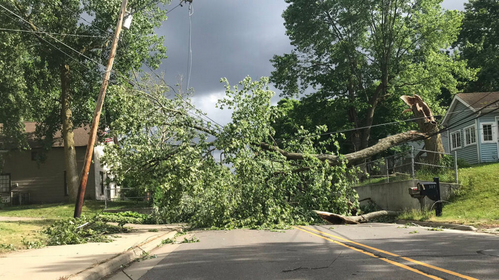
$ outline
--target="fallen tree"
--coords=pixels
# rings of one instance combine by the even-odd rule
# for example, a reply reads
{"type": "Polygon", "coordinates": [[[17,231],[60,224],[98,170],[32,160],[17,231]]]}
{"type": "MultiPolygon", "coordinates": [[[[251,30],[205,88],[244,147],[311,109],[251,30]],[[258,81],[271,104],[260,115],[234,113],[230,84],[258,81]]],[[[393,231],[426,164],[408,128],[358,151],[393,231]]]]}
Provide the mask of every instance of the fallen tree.
{"type": "Polygon", "coordinates": [[[358,216],[348,216],[332,213],[321,211],[314,210],[314,212],[320,216],[323,220],[331,224],[355,224],[364,223],[368,222],[373,219],[385,216],[396,216],[400,214],[400,212],[383,210],[369,213],[358,216]]]}
{"type": "Polygon", "coordinates": [[[338,136],[320,137],[329,129],[325,126],[319,126],[313,131],[299,129],[294,136],[279,142],[275,141],[272,123],[281,114],[271,107],[270,99],[274,93],[267,89],[267,80],[252,81],[248,77],[236,87],[226,86],[225,97],[219,101],[218,107],[232,109],[232,119],[222,127],[191,115],[199,114],[184,96],[180,95],[166,97],[165,87],[145,85],[141,90],[122,87],[111,87],[110,101],[117,105],[113,110],[120,110],[120,117],[111,124],[112,134],[120,138],[119,145],[108,146],[105,151],[104,163],[111,167],[116,182],[124,187],[131,186],[138,192],[153,194],[157,217],[164,222],[186,222],[196,227],[232,228],[236,227],[269,228],[301,223],[314,223],[318,216],[311,210],[319,209],[344,216],[352,215],[359,209],[358,195],[352,187],[357,172],[352,165],[396,145],[425,137],[422,133],[410,131],[384,138],[371,147],[345,155],[339,154],[338,136]],[[213,151],[220,151],[222,155],[215,157],[213,151]]]}
{"type": "Polygon", "coordinates": [[[327,161],[331,164],[334,165],[344,160],[348,161],[348,165],[354,165],[364,160],[365,159],[387,150],[392,147],[411,141],[424,140],[427,135],[416,131],[408,131],[402,133],[386,137],[387,138],[380,139],[378,143],[374,145],[356,152],[343,155],[319,154],[307,154],[292,152],[288,152],[276,146],[273,146],[266,143],[260,143],[260,147],[265,150],[277,152],[282,155],[288,160],[296,161],[297,160],[303,160],[307,157],[314,157],[322,161],[327,161]]]}

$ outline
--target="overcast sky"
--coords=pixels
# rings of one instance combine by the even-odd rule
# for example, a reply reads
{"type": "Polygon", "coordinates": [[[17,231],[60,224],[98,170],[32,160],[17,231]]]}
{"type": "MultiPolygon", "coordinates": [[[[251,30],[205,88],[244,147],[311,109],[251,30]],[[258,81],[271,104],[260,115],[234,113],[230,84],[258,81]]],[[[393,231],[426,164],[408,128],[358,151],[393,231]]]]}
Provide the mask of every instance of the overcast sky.
{"type": "MultiPolygon", "coordinates": [[[[280,55],[290,52],[292,48],[286,35],[281,15],[286,7],[284,0],[219,0],[215,1],[193,0],[192,7],[192,71],[189,85],[195,89],[193,100],[194,104],[217,122],[224,124],[230,120],[230,112],[220,110],[215,108],[216,101],[225,94],[223,86],[219,81],[223,77],[227,77],[231,84],[235,84],[247,76],[257,79],[263,76],[269,76],[273,68],[269,61],[275,54],[280,55]]],[[[175,9],[168,14],[168,19],[158,31],[159,35],[164,35],[168,58],[162,64],[157,72],[163,72],[168,82],[173,85],[177,83],[181,75],[184,79],[184,89],[187,79],[187,75],[189,40],[189,17],[188,4],[175,9]]],[[[447,9],[456,9],[463,10],[463,4],[468,0],[444,0],[442,6],[447,9]]],[[[172,4],[167,9],[171,9],[178,5],[178,0],[172,0],[172,4]]],[[[277,96],[273,101],[279,100],[277,96]]]]}

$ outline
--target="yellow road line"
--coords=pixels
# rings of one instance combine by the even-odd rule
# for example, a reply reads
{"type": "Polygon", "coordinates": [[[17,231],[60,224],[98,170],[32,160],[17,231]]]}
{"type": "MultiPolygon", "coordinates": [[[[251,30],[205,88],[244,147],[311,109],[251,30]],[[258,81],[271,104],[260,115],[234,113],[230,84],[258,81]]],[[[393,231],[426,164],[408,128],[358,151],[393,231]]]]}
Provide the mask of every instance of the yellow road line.
{"type": "Polygon", "coordinates": [[[410,267],[406,265],[384,258],[377,256],[372,253],[347,245],[343,243],[326,237],[321,235],[316,234],[312,232],[298,227],[293,227],[296,229],[324,239],[345,247],[372,257],[386,262],[399,267],[416,273],[422,275],[431,279],[439,280],[443,280],[443,279],[436,276],[431,275],[410,267]]]}
{"type": "Polygon", "coordinates": [[[311,228],[303,227],[305,229],[313,231],[345,241],[353,244],[379,252],[390,255],[391,256],[398,257],[413,263],[430,268],[436,270],[468,280],[478,280],[478,279],[445,269],[438,267],[422,262],[406,257],[404,257],[379,249],[366,245],[350,240],[337,236],[311,228]]]}

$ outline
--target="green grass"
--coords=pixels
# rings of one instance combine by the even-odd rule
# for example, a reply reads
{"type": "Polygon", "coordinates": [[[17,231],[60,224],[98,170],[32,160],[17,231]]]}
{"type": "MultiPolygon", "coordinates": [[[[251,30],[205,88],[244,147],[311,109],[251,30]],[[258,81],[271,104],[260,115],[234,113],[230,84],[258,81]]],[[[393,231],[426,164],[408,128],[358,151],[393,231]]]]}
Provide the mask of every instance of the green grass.
{"type": "MultiPolygon", "coordinates": [[[[61,203],[57,204],[28,205],[18,206],[3,206],[0,210],[0,217],[16,217],[45,218],[42,220],[7,222],[0,222],[0,254],[4,254],[15,250],[35,248],[40,244],[44,244],[41,239],[45,239],[45,235],[41,233],[42,229],[51,225],[55,220],[67,218],[72,218],[74,214],[74,203],[61,203]]],[[[93,216],[103,211],[105,207],[104,201],[89,201],[84,202],[82,211],[82,215],[89,216],[93,216]]],[[[109,210],[117,209],[138,208],[146,206],[142,203],[128,202],[113,202],[108,205],[109,210]]]]}
{"type": "Polygon", "coordinates": [[[465,168],[459,169],[459,181],[462,186],[455,194],[449,203],[444,203],[443,214],[441,217],[435,217],[434,212],[422,213],[419,211],[414,211],[406,212],[399,216],[398,219],[417,220],[422,220],[472,225],[480,227],[499,227],[499,163],[493,163],[474,166],[469,168],[465,168]]]}
{"type": "MultiPolygon", "coordinates": [[[[69,218],[73,217],[75,204],[73,203],[60,203],[56,204],[27,205],[19,206],[4,206],[0,211],[0,216],[9,217],[24,217],[41,218],[54,219],[69,218]]],[[[105,207],[104,201],[93,201],[89,200],[84,202],[84,205],[82,211],[82,215],[91,216],[99,213],[103,211],[105,207]]],[[[108,205],[108,209],[122,209],[141,206],[134,202],[113,202],[108,205]]]]}
{"type": "Polygon", "coordinates": [[[6,253],[11,251],[24,249],[28,249],[29,244],[32,244],[42,240],[45,236],[40,232],[43,228],[50,225],[54,220],[38,220],[36,221],[5,222],[0,222],[0,254],[6,253]]]}

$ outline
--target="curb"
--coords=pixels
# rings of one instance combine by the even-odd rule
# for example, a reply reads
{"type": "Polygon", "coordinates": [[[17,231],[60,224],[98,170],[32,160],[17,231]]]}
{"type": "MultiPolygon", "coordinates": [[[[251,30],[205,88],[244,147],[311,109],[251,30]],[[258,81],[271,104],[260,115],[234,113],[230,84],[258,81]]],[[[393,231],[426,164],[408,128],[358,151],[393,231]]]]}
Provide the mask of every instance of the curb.
{"type": "Polygon", "coordinates": [[[121,267],[130,263],[134,261],[142,256],[143,252],[149,252],[156,248],[160,245],[162,240],[167,236],[173,237],[177,232],[175,229],[171,231],[166,233],[160,234],[152,238],[137,245],[132,247],[125,251],[92,267],[86,269],[69,276],[67,279],[76,280],[98,280],[113,273],[121,267]]]}
{"type": "Polygon", "coordinates": [[[432,227],[440,227],[450,229],[466,231],[471,231],[476,232],[477,230],[478,229],[472,226],[452,224],[435,222],[425,222],[421,221],[405,220],[397,220],[396,223],[399,224],[413,223],[421,226],[432,227]]]}

